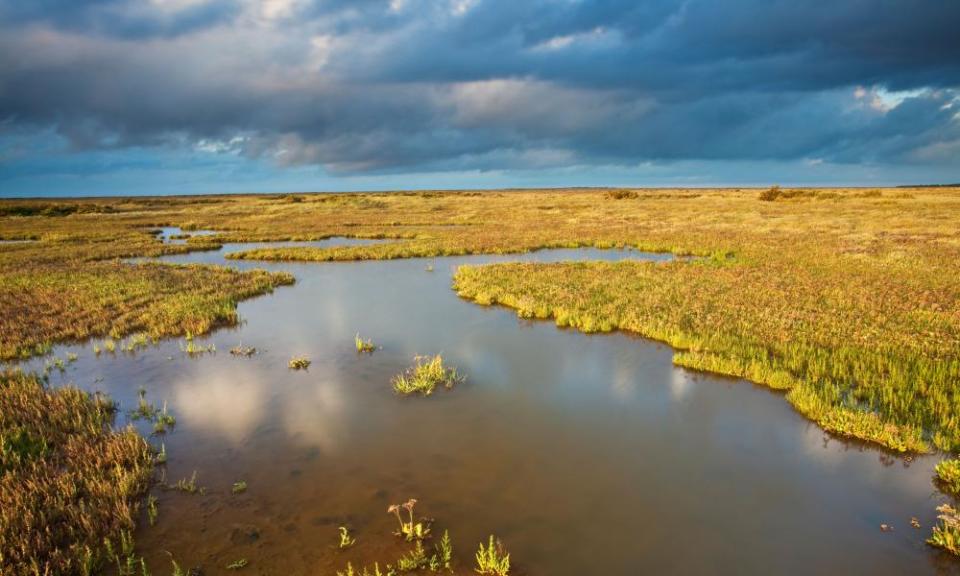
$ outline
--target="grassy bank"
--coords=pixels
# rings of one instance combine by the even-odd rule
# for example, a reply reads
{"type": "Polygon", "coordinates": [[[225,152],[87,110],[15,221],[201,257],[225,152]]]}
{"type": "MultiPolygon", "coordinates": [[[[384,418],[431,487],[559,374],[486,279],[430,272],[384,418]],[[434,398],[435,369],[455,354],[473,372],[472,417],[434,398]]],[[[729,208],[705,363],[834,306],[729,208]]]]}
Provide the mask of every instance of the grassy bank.
{"type": "Polygon", "coordinates": [[[233,324],[237,321],[236,303],[240,300],[271,291],[277,285],[293,283],[292,276],[261,271],[239,272],[224,268],[154,264],[131,265],[111,261],[74,263],[25,265],[0,270],[0,360],[24,357],[43,352],[53,343],[108,336],[116,338],[132,332],[142,332],[154,338],[186,333],[201,334],[216,326],[233,324]]]}
{"type": "Polygon", "coordinates": [[[944,301],[955,303],[956,287],[946,285],[939,273],[903,261],[879,267],[825,251],[800,252],[661,263],[626,262],[622,263],[504,264],[460,267],[454,279],[458,294],[482,304],[500,304],[514,308],[522,318],[552,318],[560,326],[569,326],[588,332],[622,329],[667,342],[680,350],[674,360],[682,366],[742,377],[788,391],[787,397],[798,410],[832,432],[873,441],[899,451],[924,451],[930,443],[947,450],[960,446],[960,393],[955,385],[960,379],[960,317],[942,310],[944,301]]]}
{"type": "Polygon", "coordinates": [[[74,388],[48,389],[37,378],[17,372],[2,372],[0,376],[0,573],[11,576],[46,574],[92,574],[109,561],[105,543],[109,539],[118,549],[121,532],[132,530],[140,498],[148,487],[152,471],[152,457],[147,443],[132,429],[117,431],[112,430],[113,404],[98,396],[92,396],[74,388]]]}

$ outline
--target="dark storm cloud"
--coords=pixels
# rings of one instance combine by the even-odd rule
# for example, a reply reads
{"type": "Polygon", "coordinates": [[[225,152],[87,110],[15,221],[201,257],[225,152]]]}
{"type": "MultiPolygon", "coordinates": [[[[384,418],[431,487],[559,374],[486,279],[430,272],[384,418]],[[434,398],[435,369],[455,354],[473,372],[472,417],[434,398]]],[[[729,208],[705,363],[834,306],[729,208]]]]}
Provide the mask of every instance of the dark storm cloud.
{"type": "Polygon", "coordinates": [[[960,19],[960,2],[871,0],[789,2],[744,0],[719,3],[705,0],[633,2],[457,0],[446,2],[389,1],[45,0],[30,2],[0,0],[0,117],[18,130],[57,131],[77,150],[153,146],[190,147],[271,159],[280,166],[317,164],[336,172],[519,168],[575,164],[633,164],[650,160],[809,160],[850,163],[957,163],[960,146],[960,45],[955,28],[960,19]]]}

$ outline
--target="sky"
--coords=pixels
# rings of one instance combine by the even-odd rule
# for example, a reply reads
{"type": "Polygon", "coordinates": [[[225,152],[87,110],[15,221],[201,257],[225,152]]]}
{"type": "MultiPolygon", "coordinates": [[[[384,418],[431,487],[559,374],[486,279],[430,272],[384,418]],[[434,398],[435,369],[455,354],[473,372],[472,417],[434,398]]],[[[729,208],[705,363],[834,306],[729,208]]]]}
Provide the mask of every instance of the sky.
{"type": "Polygon", "coordinates": [[[885,185],[960,182],[960,3],[956,0],[606,0],[0,0],[0,197],[584,186],[648,186],[885,185]]]}

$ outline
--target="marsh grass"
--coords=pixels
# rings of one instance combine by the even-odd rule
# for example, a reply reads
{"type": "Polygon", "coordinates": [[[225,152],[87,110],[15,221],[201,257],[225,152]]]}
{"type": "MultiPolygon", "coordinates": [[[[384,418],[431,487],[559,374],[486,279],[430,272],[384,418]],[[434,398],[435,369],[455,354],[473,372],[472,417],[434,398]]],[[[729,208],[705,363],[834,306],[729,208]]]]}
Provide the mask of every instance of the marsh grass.
{"type": "Polygon", "coordinates": [[[953,384],[960,379],[960,191],[957,187],[895,189],[775,189],[764,202],[756,189],[720,190],[599,190],[298,194],[296,202],[269,196],[197,198],[0,201],[0,227],[5,238],[37,239],[0,250],[0,358],[15,358],[50,352],[51,343],[145,332],[152,338],[207,331],[236,321],[235,302],[294,280],[289,276],[201,267],[117,263],[118,259],[218,248],[223,242],[320,239],[338,236],[393,239],[387,243],[362,246],[263,249],[230,254],[230,258],[311,261],[382,259],[527,252],[543,248],[620,247],[702,257],[663,265],[638,266],[629,262],[582,270],[567,264],[551,264],[533,269],[492,267],[473,283],[458,273],[458,291],[479,302],[513,305],[524,317],[553,317],[558,324],[587,331],[628,330],[675,345],[678,365],[745,377],[790,392],[788,400],[834,433],[871,440],[896,450],[960,447],[960,397],[953,384]],[[215,238],[192,237],[183,245],[163,244],[146,231],[162,226],[223,231],[215,238]]]}
{"type": "Polygon", "coordinates": [[[0,552],[0,573],[12,576],[97,573],[108,563],[118,562],[124,570],[139,563],[132,556],[132,539],[129,535],[138,513],[141,498],[147,489],[152,475],[153,457],[146,441],[131,428],[116,431],[112,427],[115,405],[103,396],[87,394],[73,387],[49,389],[35,376],[15,371],[0,372],[0,552]]]}
{"type": "Polygon", "coordinates": [[[184,342],[181,342],[180,347],[181,351],[192,357],[201,356],[207,354],[212,354],[216,352],[216,348],[214,343],[203,345],[195,342],[192,332],[187,331],[184,342]]]}
{"type": "Polygon", "coordinates": [[[236,301],[272,291],[275,286],[293,283],[292,275],[259,271],[239,272],[224,268],[154,264],[131,264],[104,262],[69,263],[33,265],[28,261],[14,267],[4,266],[0,260],[0,360],[25,358],[48,350],[52,342],[77,341],[110,335],[103,343],[103,350],[113,354],[121,335],[135,332],[132,339],[120,343],[121,351],[132,352],[146,346],[149,340],[186,333],[203,334],[218,326],[237,324],[236,301]]]}
{"type": "Polygon", "coordinates": [[[914,291],[915,299],[878,297],[876,293],[907,293],[920,281],[916,271],[890,269],[883,272],[850,262],[842,273],[824,253],[799,255],[789,269],[769,270],[770,262],[739,255],[729,264],[709,259],[687,262],[651,263],[647,262],[532,264],[501,264],[459,267],[453,282],[459,294],[480,304],[501,304],[515,309],[524,318],[553,318],[558,326],[593,332],[621,329],[666,342],[678,350],[673,361],[683,367],[741,377],[789,392],[785,397],[802,413],[835,434],[868,440],[900,452],[925,452],[933,445],[947,450],[960,443],[960,398],[953,383],[960,381],[960,341],[947,316],[930,312],[942,306],[932,295],[914,291]],[[855,265],[858,289],[851,288],[845,279],[855,265]],[[920,331],[918,318],[938,318],[920,331]]]}
{"type": "Polygon", "coordinates": [[[456,368],[445,367],[442,355],[438,354],[432,357],[418,356],[414,358],[414,365],[405,372],[394,377],[392,383],[394,391],[403,395],[418,393],[425,396],[432,394],[436,387],[441,386],[451,390],[455,385],[464,381],[465,377],[457,372],[456,368]]]}

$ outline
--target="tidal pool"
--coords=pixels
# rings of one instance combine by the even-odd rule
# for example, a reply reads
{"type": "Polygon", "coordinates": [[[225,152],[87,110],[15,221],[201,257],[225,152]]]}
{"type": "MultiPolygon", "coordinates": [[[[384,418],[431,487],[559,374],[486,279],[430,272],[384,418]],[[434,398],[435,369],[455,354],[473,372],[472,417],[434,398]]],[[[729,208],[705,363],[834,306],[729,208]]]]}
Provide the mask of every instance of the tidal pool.
{"type": "MultiPolygon", "coordinates": [[[[205,495],[158,491],[159,517],[155,527],[141,521],[135,540],[155,573],[163,573],[173,556],[182,567],[201,566],[206,575],[226,573],[226,564],[245,557],[249,574],[334,574],[348,562],[394,561],[400,549],[390,535],[396,523],[386,506],[417,497],[417,511],[436,519],[435,532],[449,528],[460,567],[469,571],[478,542],[495,533],[511,551],[517,574],[543,575],[628,574],[960,574],[956,561],[925,545],[941,496],[930,482],[936,456],[906,460],[863,445],[834,439],[795,413],[780,394],[741,380],[699,374],[672,366],[670,347],[620,333],[590,335],[518,319],[512,310],[484,307],[459,299],[451,289],[451,272],[460,264],[523,260],[670,258],[624,250],[552,250],[520,255],[332,263],[271,263],[223,260],[223,254],[272,242],[162,258],[169,262],[203,262],[291,271],[298,283],[238,305],[243,324],[199,340],[216,345],[217,353],[190,358],[180,350],[181,340],[164,341],[141,352],[93,355],[92,344],[57,347],[55,354],[78,353],[80,358],[51,379],[109,392],[126,410],[135,406],[138,388],[177,417],[175,431],[150,441],[166,447],[168,483],[196,473],[205,495]],[[462,386],[427,397],[399,398],[391,391],[390,378],[409,366],[414,355],[440,353],[469,378],[462,386]],[[345,552],[336,549],[339,525],[349,525],[358,543],[345,552]],[[357,333],[383,347],[371,355],[357,355],[352,338],[357,333]],[[286,362],[297,354],[313,360],[308,371],[289,371],[286,362]],[[241,342],[260,351],[250,358],[230,356],[229,349],[241,342]],[[245,480],[247,492],[231,495],[232,482],[245,480]],[[910,517],[918,518],[923,528],[911,528],[910,517]]],[[[333,239],[313,246],[359,242],[333,239]]]]}

